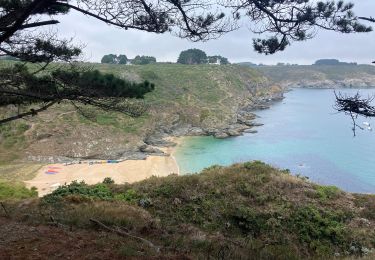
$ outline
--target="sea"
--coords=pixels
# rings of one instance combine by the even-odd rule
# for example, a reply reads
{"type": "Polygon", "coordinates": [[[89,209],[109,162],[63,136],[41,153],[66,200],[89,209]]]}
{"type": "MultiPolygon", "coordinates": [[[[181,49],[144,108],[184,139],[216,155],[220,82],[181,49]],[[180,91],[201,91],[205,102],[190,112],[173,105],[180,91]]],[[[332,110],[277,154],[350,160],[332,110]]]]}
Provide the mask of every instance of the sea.
{"type": "MultiPolygon", "coordinates": [[[[355,137],[352,130],[353,125],[350,117],[338,112],[334,108],[335,98],[334,89],[311,89],[297,88],[285,93],[285,99],[272,105],[270,109],[253,111],[258,117],[255,122],[265,124],[253,129],[259,131],[254,134],[246,134],[242,136],[225,139],[216,139],[212,137],[185,137],[177,148],[174,155],[180,168],[181,174],[194,174],[209,166],[216,165],[229,165],[240,162],[260,160],[280,169],[289,169],[293,175],[307,176],[311,181],[325,185],[334,185],[348,192],[369,193],[375,193],[375,119],[357,117],[358,125],[363,126],[364,130],[357,129],[355,137]],[[371,130],[366,126],[369,122],[371,130]]],[[[375,95],[375,89],[335,89],[343,94],[353,95],[359,92],[365,97],[375,95]]]]}

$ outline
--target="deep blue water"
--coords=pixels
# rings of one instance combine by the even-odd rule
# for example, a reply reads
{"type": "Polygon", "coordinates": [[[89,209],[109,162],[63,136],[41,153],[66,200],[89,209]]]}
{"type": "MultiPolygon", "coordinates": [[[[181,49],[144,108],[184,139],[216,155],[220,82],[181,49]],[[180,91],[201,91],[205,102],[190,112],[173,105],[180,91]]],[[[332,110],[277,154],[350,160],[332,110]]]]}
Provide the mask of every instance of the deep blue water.
{"type": "MultiPolygon", "coordinates": [[[[269,109],[255,112],[259,117],[256,122],[264,123],[264,126],[257,127],[258,133],[221,140],[210,137],[187,137],[176,150],[175,156],[183,174],[198,172],[204,168],[215,164],[228,165],[238,162],[257,160],[261,160],[282,169],[290,169],[292,173],[307,176],[316,183],[335,185],[347,191],[354,192],[375,193],[375,120],[358,118],[358,122],[367,121],[374,124],[374,131],[363,130],[357,130],[357,136],[353,137],[351,118],[342,114],[338,114],[333,110],[334,98],[333,90],[325,89],[296,89],[287,93],[284,100],[275,104],[269,109]]],[[[359,90],[363,95],[375,93],[375,90],[359,90]]],[[[344,93],[354,93],[358,90],[339,90],[344,93]]]]}

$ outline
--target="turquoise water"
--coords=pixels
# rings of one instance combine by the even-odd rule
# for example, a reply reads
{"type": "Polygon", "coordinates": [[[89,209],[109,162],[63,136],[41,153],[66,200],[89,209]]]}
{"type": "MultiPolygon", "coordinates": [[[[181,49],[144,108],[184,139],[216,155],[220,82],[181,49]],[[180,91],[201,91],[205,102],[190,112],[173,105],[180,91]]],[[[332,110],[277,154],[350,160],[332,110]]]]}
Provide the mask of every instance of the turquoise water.
{"type": "MultiPolygon", "coordinates": [[[[176,150],[175,157],[183,174],[198,172],[204,168],[215,164],[222,165],[228,165],[238,162],[254,160],[261,160],[281,169],[290,169],[293,173],[308,176],[311,180],[323,184],[335,185],[347,191],[354,192],[375,193],[375,131],[357,130],[357,136],[353,137],[352,127],[350,118],[342,114],[338,114],[333,110],[334,98],[333,90],[311,89],[296,89],[287,93],[284,100],[275,104],[269,109],[255,112],[259,117],[257,121],[265,125],[257,128],[258,133],[221,140],[210,137],[188,137],[176,150]]],[[[372,123],[375,129],[375,120],[367,119],[358,119],[359,124],[365,121],[372,123]]],[[[363,95],[372,94],[375,90],[360,90],[363,95]]],[[[354,93],[358,90],[339,90],[344,93],[354,93]]]]}

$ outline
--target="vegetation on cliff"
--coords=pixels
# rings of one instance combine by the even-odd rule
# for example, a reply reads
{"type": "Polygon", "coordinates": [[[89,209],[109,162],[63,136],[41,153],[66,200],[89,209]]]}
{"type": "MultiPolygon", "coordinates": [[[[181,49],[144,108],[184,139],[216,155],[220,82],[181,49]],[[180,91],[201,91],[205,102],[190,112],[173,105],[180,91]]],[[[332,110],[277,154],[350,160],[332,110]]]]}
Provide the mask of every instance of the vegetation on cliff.
{"type": "Polygon", "coordinates": [[[369,65],[349,65],[312,65],[268,66],[257,66],[256,69],[261,72],[271,80],[275,82],[284,83],[291,86],[299,84],[301,87],[309,85],[309,82],[313,83],[316,82],[322,82],[321,87],[363,87],[375,87],[375,66],[369,65]],[[340,82],[347,83],[340,86],[340,82]],[[334,84],[329,84],[330,81],[334,84]]]}
{"type": "MultiPolygon", "coordinates": [[[[94,240],[96,246],[95,255],[103,255],[109,250],[115,256],[155,256],[184,257],[188,259],[206,258],[237,259],[299,259],[309,257],[320,257],[326,259],[336,256],[352,257],[357,256],[374,256],[372,250],[375,246],[375,197],[371,195],[348,194],[334,187],[321,186],[308,182],[305,178],[291,176],[288,170],[278,170],[260,162],[251,162],[227,167],[213,166],[196,175],[153,178],[134,184],[116,185],[107,180],[102,184],[90,186],[83,183],[75,183],[61,187],[51,194],[41,199],[7,202],[3,203],[8,212],[1,211],[2,216],[10,218],[6,222],[20,221],[19,225],[28,227],[53,225],[59,228],[51,228],[51,232],[59,232],[65,229],[65,236],[73,237],[84,232],[88,241],[94,240]],[[105,235],[97,230],[111,231],[105,235]]],[[[57,247],[50,243],[51,252],[63,256],[69,255],[70,249],[57,247]]],[[[5,254],[24,253],[10,244],[5,244],[6,249],[5,254]]],[[[35,252],[42,252],[43,238],[39,238],[39,242],[34,242],[35,252]]],[[[17,232],[22,235],[21,227],[17,232]]]]}
{"type": "MultiPolygon", "coordinates": [[[[114,112],[103,112],[91,106],[81,106],[81,111],[86,117],[82,116],[71,104],[63,102],[42,113],[37,117],[24,121],[15,121],[10,124],[1,126],[0,137],[0,157],[2,162],[9,162],[15,159],[22,159],[31,156],[64,156],[74,158],[95,156],[100,158],[114,158],[125,152],[137,147],[138,143],[157,129],[166,130],[186,124],[201,127],[220,127],[235,119],[235,115],[239,108],[265,95],[271,91],[267,79],[260,73],[251,69],[238,66],[225,66],[195,65],[159,64],[136,66],[98,64],[93,67],[103,73],[110,73],[125,80],[139,82],[149,81],[155,84],[155,90],[144,97],[148,110],[144,115],[138,118],[134,118],[114,112]]],[[[0,114],[12,113],[13,108],[9,107],[0,110],[0,114]]]]}

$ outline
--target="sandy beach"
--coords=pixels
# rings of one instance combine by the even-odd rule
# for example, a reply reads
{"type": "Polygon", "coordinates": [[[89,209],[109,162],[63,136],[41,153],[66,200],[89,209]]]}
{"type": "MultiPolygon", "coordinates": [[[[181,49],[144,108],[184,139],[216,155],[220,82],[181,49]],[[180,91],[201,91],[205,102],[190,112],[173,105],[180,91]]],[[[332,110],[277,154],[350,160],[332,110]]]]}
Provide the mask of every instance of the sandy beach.
{"type": "Polygon", "coordinates": [[[75,180],[79,181],[83,181],[89,184],[94,184],[102,182],[104,178],[109,177],[113,179],[118,184],[124,183],[126,182],[131,183],[143,180],[153,176],[163,177],[172,174],[179,174],[179,169],[176,161],[173,156],[174,148],[166,148],[162,150],[168,155],[164,156],[150,156],[145,160],[129,160],[117,163],[113,163],[93,164],[85,163],[69,165],[59,164],[47,165],[41,168],[34,179],[24,182],[28,188],[35,187],[38,189],[39,196],[43,196],[55,190],[58,186],[70,183],[75,180]]]}

